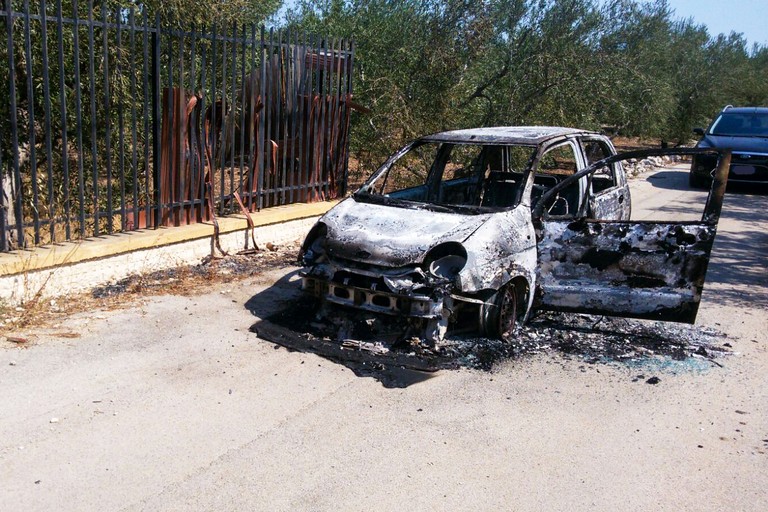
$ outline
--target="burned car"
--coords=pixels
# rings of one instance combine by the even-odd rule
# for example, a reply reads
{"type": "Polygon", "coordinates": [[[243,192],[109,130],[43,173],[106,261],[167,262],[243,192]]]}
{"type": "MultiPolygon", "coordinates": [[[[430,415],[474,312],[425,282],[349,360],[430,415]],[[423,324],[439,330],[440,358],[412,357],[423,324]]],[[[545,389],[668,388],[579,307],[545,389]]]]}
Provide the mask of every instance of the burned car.
{"type": "MultiPolygon", "coordinates": [[[[693,322],[698,306],[722,198],[710,202],[701,223],[630,223],[630,193],[621,162],[608,138],[594,132],[558,127],[498,127],[444,132],[419,138],[390,157],[358,191],[325,214],[310,231],[299,254],[303,290],[320,301],[323,308],[343,308],[402,318],[408,327],[403,336],[417,336],[434,344],[440,343],[449,327],[473,322],[486,337],[509,338],[534,309],[551,309],[693,322]]],[[[627,157],[644,156],[636,152],[627,157]]]]}

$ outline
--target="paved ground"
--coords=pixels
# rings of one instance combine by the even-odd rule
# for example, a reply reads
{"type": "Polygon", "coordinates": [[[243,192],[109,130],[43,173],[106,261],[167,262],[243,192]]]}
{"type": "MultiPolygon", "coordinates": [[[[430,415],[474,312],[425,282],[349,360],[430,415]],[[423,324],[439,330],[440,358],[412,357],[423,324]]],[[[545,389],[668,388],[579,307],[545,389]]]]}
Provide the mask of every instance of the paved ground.
{"type": "MultiPolygon", "coordinates": [[[[430,375],[403,373],[396,377],[406,387],[392,388],[315,356],[278,349],[247,331],[252,322],[288,301],[297,288],[295,269],[286,268],[255,276],[239,284],[222,285],[201,296],[166,296],[143,300],[122,311],[98,311],[72,316],[54,331],[83,333],[78,340],[42,335],[27,349],[0,341],[0,510],[403,510],[580,510],[759,511],[768,510],[768,276],[768,195],[728,194],[698,323],[723,331],[734,354],[711,364],[686,365],[658,359],[638,367],[614,364],[588,364],[578,358],[548,353],[500,363],[491,373],[472,370],[445,371],[430,375]],[[656,386],[645,383],[650,375],[661,378],[656,386]]],[[[679,219],[682,205],[701,198],[703,193],[688,191],[682,170],[665,170],[633,184],[635,217],[646,218],[653,210],[679,219]]]]}

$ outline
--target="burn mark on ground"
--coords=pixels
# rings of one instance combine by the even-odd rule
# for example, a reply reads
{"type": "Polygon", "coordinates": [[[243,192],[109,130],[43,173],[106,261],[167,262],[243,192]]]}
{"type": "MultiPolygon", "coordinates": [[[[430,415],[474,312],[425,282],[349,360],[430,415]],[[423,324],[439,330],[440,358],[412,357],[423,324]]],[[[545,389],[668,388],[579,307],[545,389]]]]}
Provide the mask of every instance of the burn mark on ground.
{"type": "Polygon", "coordinates": [[[503,361],[520,360],[542,353],[556,354],[568,358],[575,358],[592,365],[614,364],[634,368],[664,368],[676,371],[697,371],[722,364],[717,360],[729,352],[726,334],[704,327],[566,313],[541,313],[520,328],[511,342],[465,334],[450,334],[439,348],[430,347],[413,337],[408,337],[407,328],[398,330],[394,321],[378,323],[372,316],[346,314],[343,323],[321,322],[316,319],[314,305],[311,301],[301,300],[251,327],[259,336],[291,350],[316,353],[346,366],[360,376],[374,377],[388,387],[401,387],[406,384],[392,373],[396,368],[422,372],[432,372],[443,369],[471,368],[489,371],[503,361]]]}

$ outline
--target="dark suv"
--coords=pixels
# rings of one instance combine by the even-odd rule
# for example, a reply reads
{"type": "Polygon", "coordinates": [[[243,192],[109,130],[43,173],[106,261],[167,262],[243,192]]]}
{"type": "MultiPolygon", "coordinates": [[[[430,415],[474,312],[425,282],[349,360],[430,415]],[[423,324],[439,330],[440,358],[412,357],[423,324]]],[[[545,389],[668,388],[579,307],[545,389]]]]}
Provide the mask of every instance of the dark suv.
{"type": "MultiPolygon", "coordinates": [[[[728,183],[768,183],[768,107],[738,107],[726,106],[706,130],[697,127],[692,131],[703,138],[698,142],[697,147],[709,148],[729,149],[733,150],[728,183]]],[[[690,187],[709,188],[717,161],[716,155],[703,154],[693,156],[689,179],[690,187]]]]}

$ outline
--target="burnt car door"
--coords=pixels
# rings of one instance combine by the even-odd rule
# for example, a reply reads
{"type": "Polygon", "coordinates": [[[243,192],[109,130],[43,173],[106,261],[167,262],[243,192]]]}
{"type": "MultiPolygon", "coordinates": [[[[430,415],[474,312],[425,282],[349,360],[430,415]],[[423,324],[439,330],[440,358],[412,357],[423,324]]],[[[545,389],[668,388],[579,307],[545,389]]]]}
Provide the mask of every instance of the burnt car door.
{"type": "Polygon", "coordinates": [[[602,167],[627,159],[674,154],[695,154],[702,151],[695,149],[675,149],[632,152],[603,159],[561,183],[545,195],[533,213],[537,236],[538,263],[535,308],[544,309],[693,323],[696,317],[722,204],[730,160],[730,151],[722,152],[715,179],[700,221],[689,222],[629,221],[625,220],[609,221],[591,219],[586,216],[567,218],[549,216],[543,206],[558,188],[568,186],[568,182],[594,173],[602,167]]]}

